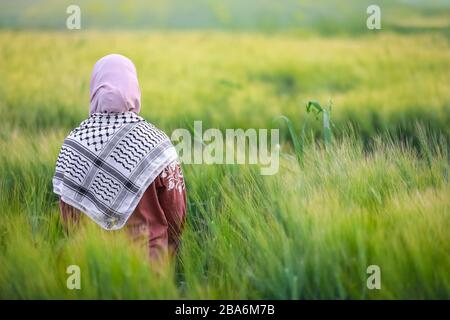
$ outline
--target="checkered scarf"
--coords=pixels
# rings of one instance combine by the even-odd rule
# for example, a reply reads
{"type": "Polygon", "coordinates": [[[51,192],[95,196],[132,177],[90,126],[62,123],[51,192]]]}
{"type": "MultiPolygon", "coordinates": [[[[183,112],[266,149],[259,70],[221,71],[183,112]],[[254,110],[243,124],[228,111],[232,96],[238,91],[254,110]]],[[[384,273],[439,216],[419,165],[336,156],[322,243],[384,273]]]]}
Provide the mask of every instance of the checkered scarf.
{"type": "Polygon", "coordinates": [[[161,131],[133,112],[122,113],[95,113],[73,130],[65,140],[58,157],[53,182],[54,192],[60,196],[63,201],[85,213],[103,228],[109,230],[120,229],[125,223],[134,210],[146,189],[163,169],[177,158],[176,152],[168,137],[161,131]]]}

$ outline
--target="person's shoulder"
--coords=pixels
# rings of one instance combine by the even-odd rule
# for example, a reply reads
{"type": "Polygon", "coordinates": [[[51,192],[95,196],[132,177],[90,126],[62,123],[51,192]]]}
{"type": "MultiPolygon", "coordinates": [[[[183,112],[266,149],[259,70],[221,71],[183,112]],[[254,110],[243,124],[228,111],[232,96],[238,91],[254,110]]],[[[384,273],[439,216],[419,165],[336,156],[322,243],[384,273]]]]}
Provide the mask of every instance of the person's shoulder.
{"type": "Polygon", "coordinates": [[[162,135],[166,138],[168,138],[167,134],[161,129],[154,124],[142,118],[143,120],[144,125],[148,128],[147,129],[151,131],[162,135]]]}

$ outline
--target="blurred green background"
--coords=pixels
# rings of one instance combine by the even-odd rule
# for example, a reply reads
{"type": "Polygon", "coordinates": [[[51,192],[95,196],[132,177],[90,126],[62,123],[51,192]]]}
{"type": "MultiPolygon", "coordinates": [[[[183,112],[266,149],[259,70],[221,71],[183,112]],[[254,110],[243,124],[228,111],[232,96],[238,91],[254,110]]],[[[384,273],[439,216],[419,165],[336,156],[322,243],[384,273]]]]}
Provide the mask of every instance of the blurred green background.
{"type": "Polygon", "coordinates": [[[245,1],[235,0],[193,0],[189,1],[179,0],[155,0],[149,1],[141,0],[121,1],[117,0],[73,1],[40,0],[1,1],[0,26],[10,28],[24,29],[28,28],[65,29],[65,9],[72,4],[79,5],[82,9],[84,29],[98,28],[107,30],[116,29],[215,29],[235,31],[260,31],[271,32],[289,30],[306,30],[327,35],[340,33],[357,34],[365,33],[366,8],[371,4],[376,4],[382,7],[383,19],[383,29],[409,33],[427,31],[440,31],[448,34],[450,23],[450,3],[445,0],[382,0],[378,1],[358,0],[347,0],[343,1],[325,0],[316,1],[310,0],[249,0],[245,1]]]}

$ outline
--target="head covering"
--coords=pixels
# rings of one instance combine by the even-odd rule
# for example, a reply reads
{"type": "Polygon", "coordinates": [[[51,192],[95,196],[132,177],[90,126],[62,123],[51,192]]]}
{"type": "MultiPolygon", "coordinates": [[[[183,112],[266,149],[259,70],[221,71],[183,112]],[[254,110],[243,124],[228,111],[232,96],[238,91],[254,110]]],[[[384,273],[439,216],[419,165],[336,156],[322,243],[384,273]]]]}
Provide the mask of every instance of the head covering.
{"type": "Polygon", "coordinates": [[[101,59],[94,66],[90,85],[91,93],[90,116],[69,134],[66,138],[58,156],[52,188],[62,201],[83,212],[105,229],[110,230],[121,229],[131,215],[148,187],[161,172],[166,167],[178,158],[176,151],[167,135],[137,114],[140,110],[140,92],[135,67],[128,58],[113,53],[101,59]]]}
{"type": "Polygon", "coordinates": [[[138,81],[136,69],[132,61],[126,57],[118,54],[110,54],[98,60],[94,66],[90,82],[90,109],[89,114],[98,113],[126,112],[129,111],[139,114],[140,110],[140,104],[141,94],[138,81]]]}

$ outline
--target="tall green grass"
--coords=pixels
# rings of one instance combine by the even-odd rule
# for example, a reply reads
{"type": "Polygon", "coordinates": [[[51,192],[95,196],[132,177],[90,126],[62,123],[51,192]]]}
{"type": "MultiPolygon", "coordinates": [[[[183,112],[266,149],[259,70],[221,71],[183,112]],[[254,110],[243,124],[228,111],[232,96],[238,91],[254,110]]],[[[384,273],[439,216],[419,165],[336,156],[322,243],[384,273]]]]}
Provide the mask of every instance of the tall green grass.
{"type": "Polygon", "coordinates": [[[0,252],[0,298],[274,298],[278,299],[319,298],[389,299],[406,298],[449,298],[450,288],[449,266],[450,190],[448,183],[448,147],[444,139],[435,141],[427,154],[385,138],[376,139],[369,154],[360,139],[351,135],[337,140],[325,150],[321,144],[309,143],[305,145],[302,169],[287,145],[278,176],[261,176],[257,167],[233,166],[184,165],[189,199],[188,221],[179,255],[163,272],[149,263],[144,249],[140,244],[131,242],[124,232],[106,233],[88,220],[69,234],[64,231],[59,220],[56,200],[49,186],[59,141],[63,138],[62,132],[51,132],[35,136],[12,134],[8,142],[1,142],[1,149],[11,148],[0,156],[1,187],[0,252]],[[368,290],[366,286],[366,268],[373,263],[381,267],[382,290],[368,290]],[[66,289],[66,267],[72,264],[81,266],[82,290],[66,289]]]}

